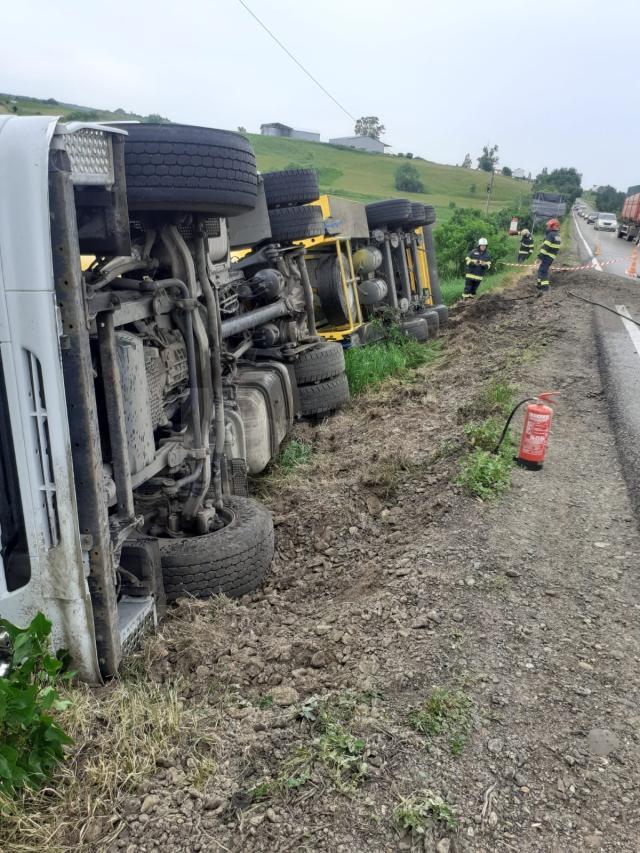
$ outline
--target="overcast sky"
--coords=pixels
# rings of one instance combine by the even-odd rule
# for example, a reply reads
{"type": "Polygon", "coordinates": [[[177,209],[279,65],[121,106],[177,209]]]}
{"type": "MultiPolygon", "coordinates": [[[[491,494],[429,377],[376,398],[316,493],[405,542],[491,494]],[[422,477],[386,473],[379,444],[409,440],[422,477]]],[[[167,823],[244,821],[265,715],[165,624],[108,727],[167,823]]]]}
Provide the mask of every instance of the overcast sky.
{"type": "MultiPolygon", "coordinates": [[[[410,151],[441,163],[461,163],[467,151],[475,158],[485,143],[499,144],[501,164],[537,173],[543,167],[575,166],[583,175],[583,185],[611,183],[620,190],[640,182],[638,155],[640,116],[635,81],[640,9],[639,0],[562,0],[527,3],[508,0],[411,0],[385,3],[374,0],[246,0],[247,4],[353,116],[376,114],[383,120],[393,152],[410,151]]],[[[292,62],[236,0],[112,0],[108,4],[81,0],[34,0],[4,3],[2,12],[1,90],[104,108],[123,108],[145,114],[156,112],[181,122],[258,132],[261,122],[277,121],[320,132],[323,138],[353,134],[353,122],[292,62]]]]}

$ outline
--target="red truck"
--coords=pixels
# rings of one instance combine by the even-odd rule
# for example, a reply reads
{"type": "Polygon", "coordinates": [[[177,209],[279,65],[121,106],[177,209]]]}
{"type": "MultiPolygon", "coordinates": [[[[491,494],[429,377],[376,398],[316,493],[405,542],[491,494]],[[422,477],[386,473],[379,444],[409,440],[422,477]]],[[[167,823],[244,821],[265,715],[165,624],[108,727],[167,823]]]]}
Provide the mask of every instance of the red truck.
{"type": "Polygon", "coordinates": [[[629,241],[637,239],[640,234],[640,192],[636,192],[627,196],[624,202],[620,219],[618,221],[617,237],[621,238],[625,238],[629,241]]]}

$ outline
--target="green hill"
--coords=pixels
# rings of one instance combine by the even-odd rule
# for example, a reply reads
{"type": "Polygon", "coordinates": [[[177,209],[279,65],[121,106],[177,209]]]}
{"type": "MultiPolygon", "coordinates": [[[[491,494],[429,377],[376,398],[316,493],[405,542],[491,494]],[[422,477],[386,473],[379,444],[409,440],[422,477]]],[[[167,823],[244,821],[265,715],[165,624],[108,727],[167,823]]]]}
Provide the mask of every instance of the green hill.
{"type": "MultiPolygon", "coordinates": [[[[481,171],[439,164],[416,158],[410,159],[394,156],[356,151],[324,143],[317,143],[246,133],[255,150],[259,167],[263,172],[287,168],[313,168],[317,170],[322,191],[366,202],[392,197],[403,197],[432,204],[436,207],[439,221],[446,220],[451,214],[451,202],[460,207],[484,208],[486,201],[486,191],[489,175],[481,171]],[[395,171],[400,164],[409,162],[415,166],[427,191],[423,194],[395,190],[394,179],[395,171]]],[[[516,210],[528,200],[530,193],[530,183],[496,175],[490,206],[492,212],[507,207],[516,210]]]]}
{"type": "MultiPolygon", "coordinates": [[[[388,155],[366,153],[323,143],[316,143],[247,133],[255,150],[260,171],[269,171],[287,168],[313,168],[317,170],[322,191],[366,202],[392,197],[405,197],[435,205],[439,222],[448,220],[454,206],[485,209],[488,174],[481,171],[439,164],[418,158],[411,159],[388,155]],[[426,190],[424,194],[402,192],[395,190],[394,177],[397,166],[410,161],[418,171],[426,190]]],[[[122,109],[108,110],[60,102],[52,98],[46,100],[23,96],[0,93],[0,114],[35,115],[60,115],[66,119],[94,121],[125,120],[152,121],[169,121],[158,114],[143,116],[122,109]]],[[[515,211],[527,203],[530,192],[530,183],[496,175],[490,206],[492,212],[507,207],[515,211]]]]}
{"type": "Polygon", "coordinates": [[[0,93],[0,114],[6,114],[11,113],[23,116],[46,115],[57,115],[70,120],[101,121],[115,120],[124,121],[157,121],[168,122],[167,118],[154,114],[144,116],[127,111],[122,108],[108,110],[60,102],[53,98],[45,100],[24,96],[0,93]]]}

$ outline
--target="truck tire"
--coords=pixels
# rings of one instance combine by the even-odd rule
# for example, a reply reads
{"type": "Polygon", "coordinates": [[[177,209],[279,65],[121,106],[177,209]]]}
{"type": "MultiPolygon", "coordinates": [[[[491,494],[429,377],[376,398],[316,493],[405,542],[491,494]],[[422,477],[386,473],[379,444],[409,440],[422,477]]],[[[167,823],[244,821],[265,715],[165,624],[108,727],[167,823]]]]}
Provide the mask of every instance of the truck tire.
{"type": "Polygon", "coordinates": [[[431,205],[424,205],[425,211],[425,218],[424,225],[430,225],[435,224],[436,220],[436,215],[435,208],[431,205]]]}
{"type": "Polygon", "coordinates": [[[272,560],[274,552],[274,531],[272,517],[264,506],[248,498],[233,496],[224,498],[225,509],[229,512],[229,523],[220,530],[200,536],[180,538],[158,538],[167,601],[173,601],[182,595],[203,598],[221,594],[236,598],[254,590],[263,582],[272,560]]]}
{"type": "Polygon", "coordinates": [[[425,224],[425,204],[412,202],[411,205],[411,214],[410,218],[406,224],[406,227],[416,228],[425,224]]]}
{"type": "Polygon", "coordinates": [[[185,125],[144,123],[119,125],[127,131],[124,152],[128,204],[130,210],[203,212],[226,218],[254,209],[257,197],[257,172],[254,152],[249,142],[238,134],[222,130],[185,125]]]}
{"type": "Polygon", "coordinates": [[[414,339],[420,342],[426,342],[429,338],[429,329],[426,320],[420,317],[411,317],[411,318],[401,320],[399,326],[401,333],[406,336],[414,339]]]}
{"type": "Polygon", "coordinates": [[[343,348],[338,342],[328,341],[319,344],[312,349],[304,350],[294,363],[295,376],[298,386],[314,383],[333,378],[345,372],[345,361],[343,348]]]}
{"type": "Polygon", "coordinates": [[[298,388],[300,411],[301,416],[308,416],[326,414],[339,408],[349,401],[350,395],[348,383],[346,375],[344,373],[336,377],[315,384],[303,385],[298,388]]]}
{"type": "Polygon", "coordinates": [[[425,308],[419,312],[418,316],[426,321],[430,338],[434,338],[438,336],[440,323],[439,314],[435,307],[431,308],[425,308]]]}
{"type": "Polygon", "coordinates": [[[318,200],[320,194],[317,173],[314,169],[298,169],[266,173],[262,174],[267,204],[269,209],[307,204],[318,200]]]}
{"type": "Polygon", "coordinates": [[[320,206],[308,206],[279,208],[269,211],[269,216],[273,241],[286,242],[311,238],[324,235],[324,220],[320,206]]]}
{"type": "Polygon", "coordinates": [[[435,310],[437,311],[439,318],[439,328],[444,328],[448,323],[449,315],[449,311],[448,306],[443,304],[435,305],[435,310]]]}
{"type": "Polygon", "coordinates": [[[411,202],[405,199],[392,199],[390,200],[376,202],[366,205],[366,212],[368,223],[370,229],[384,225],[400,224],[410,219],[412,210],[411,206],[411,202]]]}

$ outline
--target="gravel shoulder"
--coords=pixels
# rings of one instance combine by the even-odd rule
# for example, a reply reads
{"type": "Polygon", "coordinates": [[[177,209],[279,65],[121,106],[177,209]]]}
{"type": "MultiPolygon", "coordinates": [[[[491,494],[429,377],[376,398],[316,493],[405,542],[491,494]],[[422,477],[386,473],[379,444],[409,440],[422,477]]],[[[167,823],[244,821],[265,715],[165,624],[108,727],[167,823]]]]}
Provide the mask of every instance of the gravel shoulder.
{"type": "Polygon", "coordinates": [[[454,314],[439,361],[356,401],[340,414],[317,425],[299,424],[295,437],[312,445],[314,467],[258,486],[276,516],[277,556],[265,590],[237,602],[181,602],[138,658],[138,674],[163,691],[175,682],[183,707],[198,709],[197,723],[163,753],[149,777],[111,803],[94,808],[84,828],[92,849],[115,851],[399,851],[520,851],[637,851],[640,834],[639,577],[640,537],[617,455],[598,367],[591,307],[566,295],[569,288],[596,297],[614,283],[604,273],[557,273],[550,296],[536,300],[531,278],[502,294],[489,294],[454,314]],[[464,425],[475,416],[481,394],[499,378],[518,386],[520,398],[546,390],[560,390],[547,460],[542,473],[513,469],[511,490],[498,502],[481,503],[453,485],[464,444],[464,425]],[[416,728],[415,717],[436,689],[458,698],[460,716],[424,732],[416,728]],[[414,833],[398,830],[398,808],[424,803],[426,817],[414,833]],[[205,729],[210,763],[197,762],[205,729]]]}

